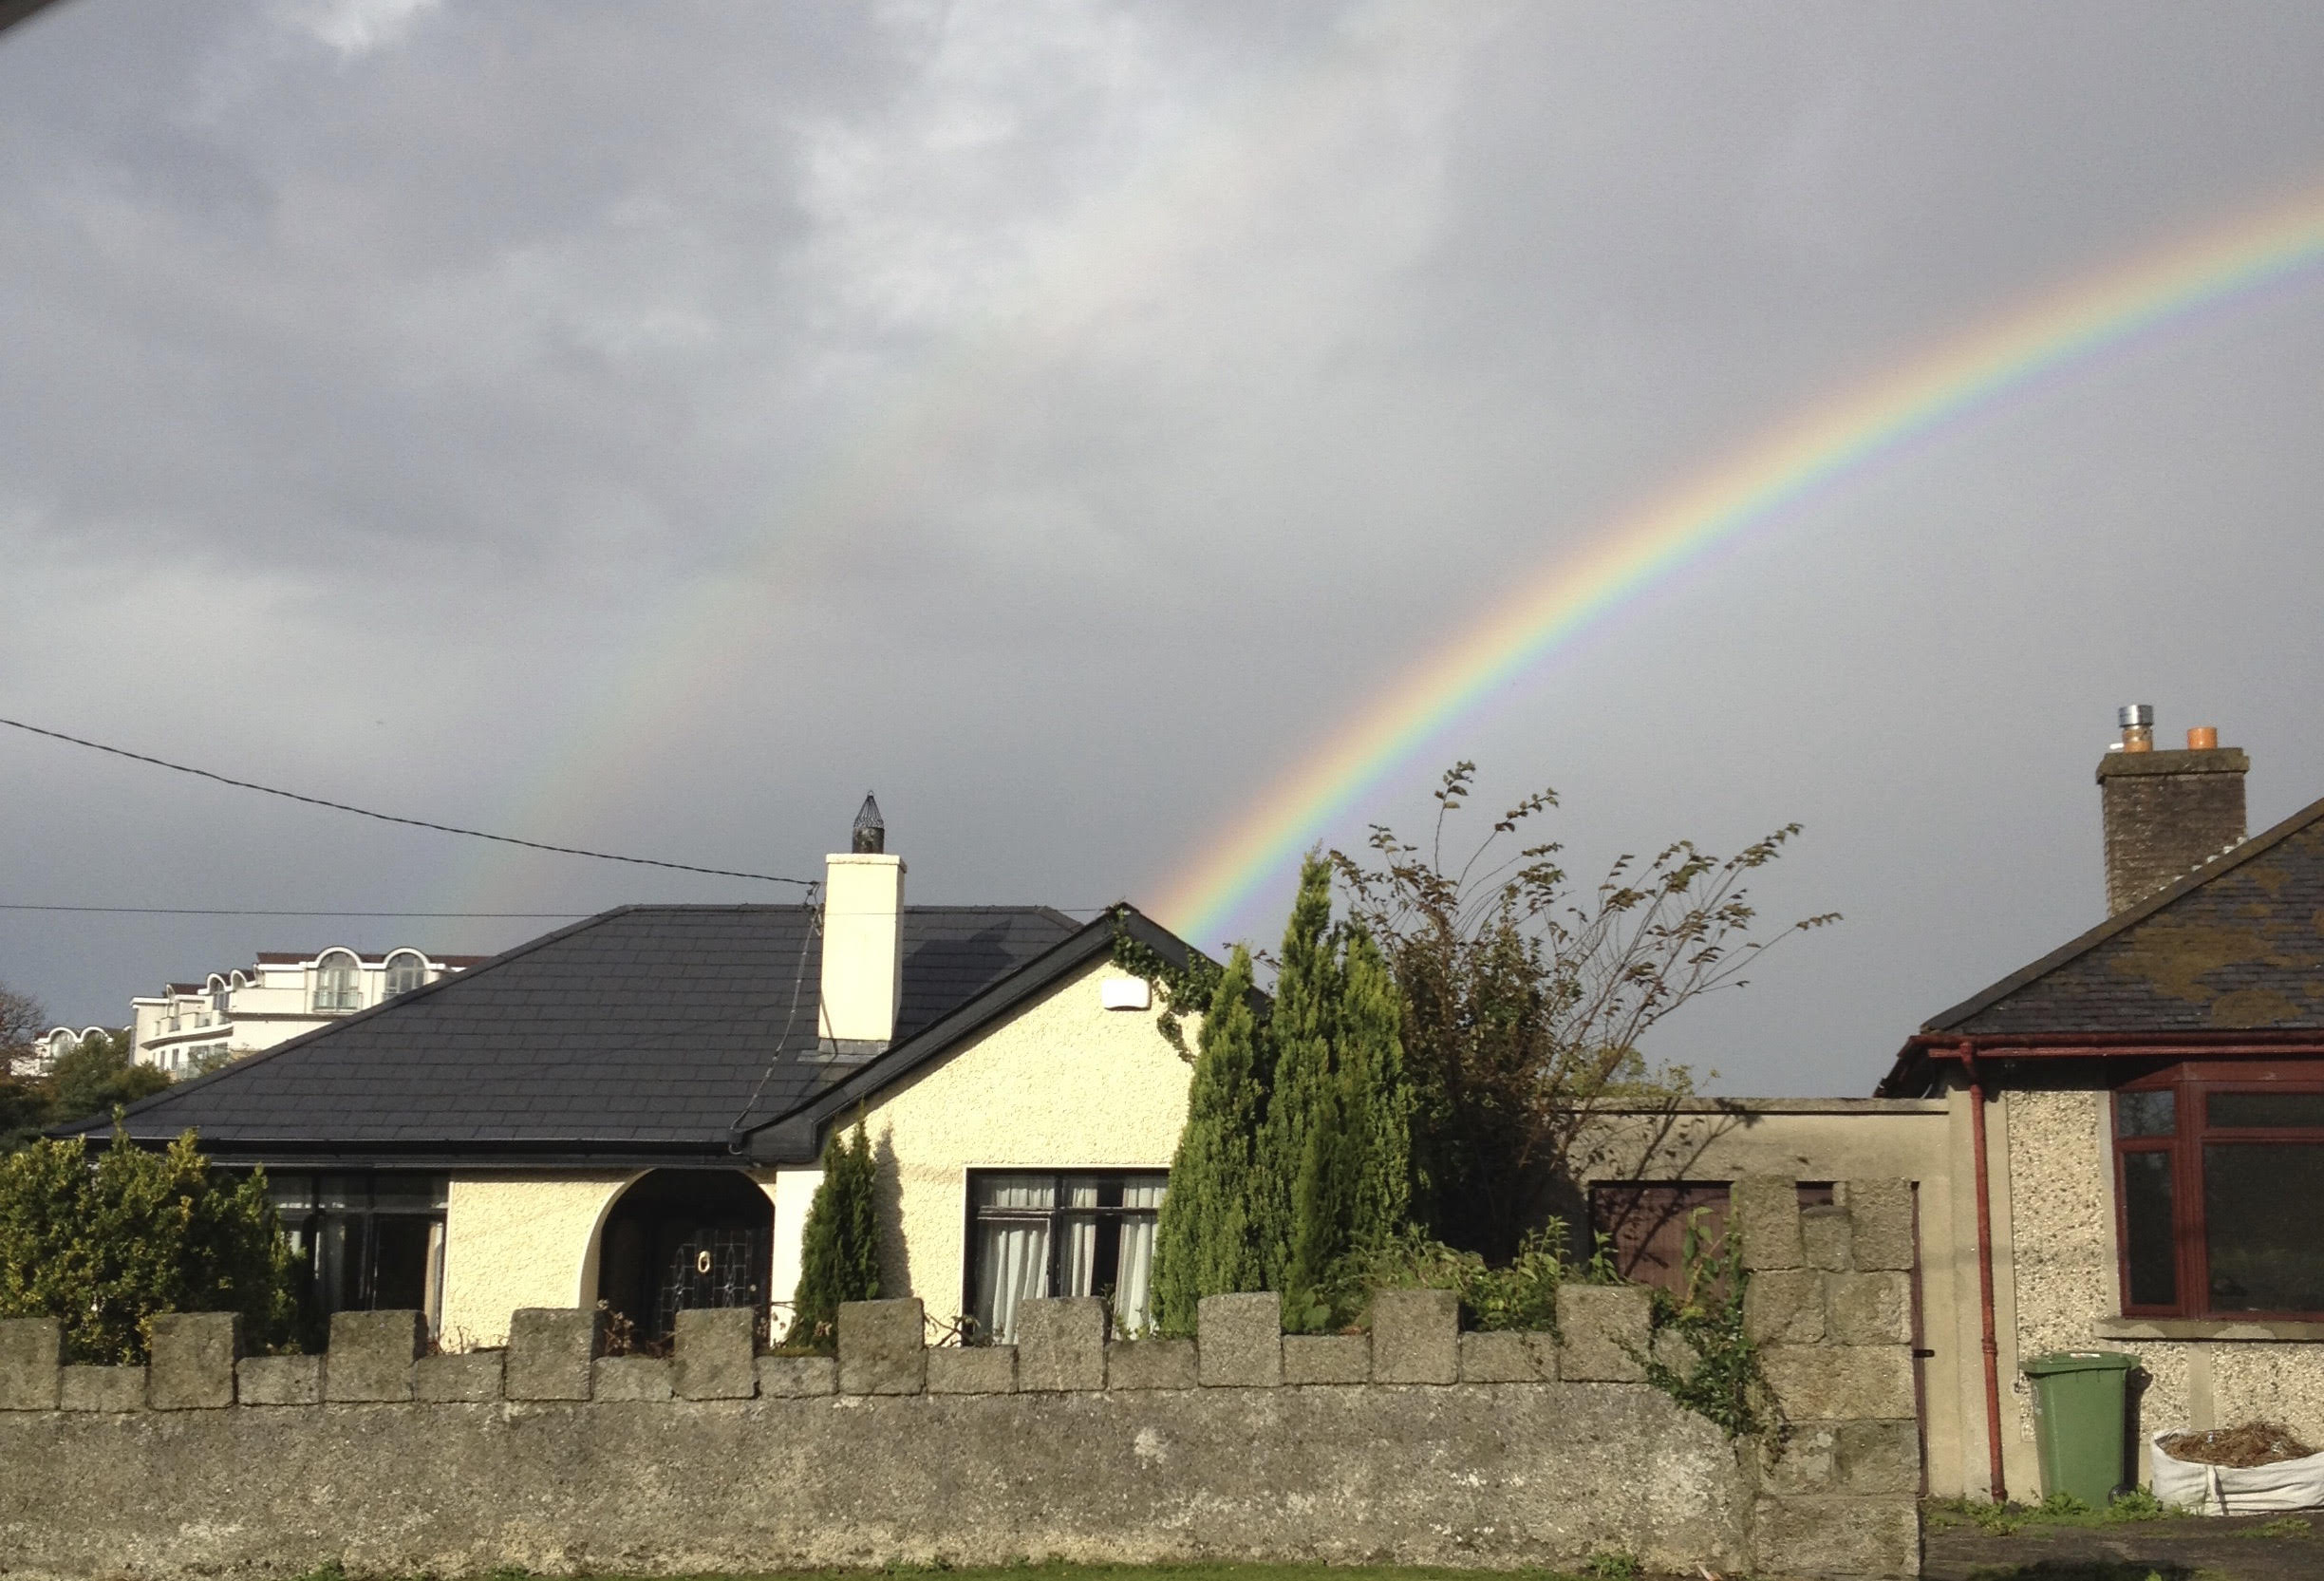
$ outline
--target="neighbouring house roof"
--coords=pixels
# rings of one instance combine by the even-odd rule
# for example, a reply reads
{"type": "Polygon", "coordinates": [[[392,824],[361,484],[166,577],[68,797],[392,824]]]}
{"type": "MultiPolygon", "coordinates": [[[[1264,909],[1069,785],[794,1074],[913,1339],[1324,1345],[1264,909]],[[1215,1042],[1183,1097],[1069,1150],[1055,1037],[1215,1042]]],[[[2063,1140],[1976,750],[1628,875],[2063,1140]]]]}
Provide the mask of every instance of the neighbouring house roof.
{"type": "Polygon", "coordinates": [[[1128,907],[1083,926],[1045,907],[907,907],[902,997],[894,1043],[866,1063],[833,1063],[815,1053],[820,950],[809,909],[794,906],[634,906],[608,912],[129,1107],[125,1121],[133,1139],[159,1144],[191,1127],[219,1161],[423,1167],[632,1167],[656,1163],[812,1160],[827,1120],[1110,950],[1118,925],[1168,958],[1185,960],[1188,947],[1128,907]]]}
{"type": "MultiPolygon", "coordinates": [[[[1966,1039],[2069,1035],[2088,1039],[2115,1034],[2130,1048],[2141,1040],[2236,1032],[2324,1032],[2324,800],[2317,801],[2061,947],[1924,1022],[1922,1033],[1957,1034],[1966,1039]]],[[[1906,1091],[1916,1051],[1908,1045],[1882,1091],[1906,1091]]]]}

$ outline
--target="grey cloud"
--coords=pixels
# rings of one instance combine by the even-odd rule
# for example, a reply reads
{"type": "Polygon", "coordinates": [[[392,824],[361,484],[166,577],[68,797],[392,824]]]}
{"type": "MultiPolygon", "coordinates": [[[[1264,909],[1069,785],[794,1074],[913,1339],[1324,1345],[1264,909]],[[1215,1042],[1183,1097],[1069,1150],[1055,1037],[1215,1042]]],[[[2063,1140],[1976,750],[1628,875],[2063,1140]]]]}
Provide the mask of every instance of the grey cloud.
{"type": "MultiPolygon", "coordinates": [[[[0,691],[8,711],[300,788],[534,837],[808,872],[872,784],[926,897],[1087,903],[1160,894],[1223,828],[1396,676],[1617,514],[1819,399],[2036,292],[2324,178],[2312,80],[2324,25],[2306,8],[1847,8],[971,5],[790,6],[73,0],[0,46],[0,691]]],[[[2118,692],[2150,693],[2172,725],[2202,711],[2255,752],[2255,811],[2280,816],[2324,781],[2296,698],[2315,651],[2318,291],[2313,280],[2053,384],[1943,434],[1648,593],[1445,736],[1323,839],[1356,841],[1368,816],[1416,819],[1441,761],[1480,758],[1499,789],[1555,781],[1581,866],[1685,832],[1730,845],[1795,816],[1811,831],[1764,886],[1771,917],[1839,908],[1848,925],[1784,946],[1750,990],[1671,1027],[1665,1047],[1763,1091],[1862,1090],[1916,1018],[2047,949],[2095,916],[2094,758],[2118,692]]],[[[747,891],[446,847],[1,740],[0,899],[550,911],[747,891]]],[[[0,914],[0,974],[90,1020],[161,979],[320,936],[478,950],[515,942],[524,924],[74,923],[0,914]]]]}

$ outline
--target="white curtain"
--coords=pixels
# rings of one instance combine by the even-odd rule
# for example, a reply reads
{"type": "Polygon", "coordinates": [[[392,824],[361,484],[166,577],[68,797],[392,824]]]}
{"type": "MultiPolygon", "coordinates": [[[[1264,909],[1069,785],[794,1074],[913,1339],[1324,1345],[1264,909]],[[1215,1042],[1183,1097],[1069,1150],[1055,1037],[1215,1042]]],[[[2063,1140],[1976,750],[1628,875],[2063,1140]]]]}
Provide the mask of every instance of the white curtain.
{"type": "MultiPolygon", "coordinates": [[[[1098,1293],[1095,1288],[1098,1225],[1094,1215],[1071,1215],[1065,1219],[1059,1295],[1083,1297],[1098,1293]]],[[[1099,1181],[1090,1177],[1076,1177],[1067,1179],[1064,1207],[1094,1208],[1099,1203],[1099,1181]]]]}
{"type": "Polygon", "coordinates": [[[1097,1293],[1095,1287],[1098,1225],[1094,1217],[1075,1215],[1064,1220],[1059,1295],[1087,1296],[1097,1293]]]}
{"type": "MultiPolygon", "coordinates": [[[[1049,1248],[1047,1219],[995,1219],[978,1224],[976,1316],[982,1335],[999,1344],[1015,1342],[1014,1322],[1019,1300],[1046,1294],[1049,1248]]],[[[1046,1175],[992,1175],[978,1179],[978,1208],[1044,1213],[1055,1205],[1054,1180],[1046,1175]]]]}
{"type": "Polygon", "coordinates": [[[1015,1343],[1014,1322],[1019,1300],[1044,1294],[1048,1258],[1048,1235],[1045,1222],[988,1222],[979,1226],[977,1315],[981,1334],[998,1343],[1015,1343]]]}
{"type": "MultiPolygon", "coordinates": [[[[1115,1323],[1124,1334],[1138,1334],[1151,1324],[1151,1275],[1157,1226],[1156,1218],[1126,1214],[1121,1226],[1115,1311],[1115,1323]]],[[[1125,1209],[1158,1211],[1165,1188],[1162,1181],[1141,1182],[1133,1180],[1123,1184],[1122,1204],[1125,1209]]]]}

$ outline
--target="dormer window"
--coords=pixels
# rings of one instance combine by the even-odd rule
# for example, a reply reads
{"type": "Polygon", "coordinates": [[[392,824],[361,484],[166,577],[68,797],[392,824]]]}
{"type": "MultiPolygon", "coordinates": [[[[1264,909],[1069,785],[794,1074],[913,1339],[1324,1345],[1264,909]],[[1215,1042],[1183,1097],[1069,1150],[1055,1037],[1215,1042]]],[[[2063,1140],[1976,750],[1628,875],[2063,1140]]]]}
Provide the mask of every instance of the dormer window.
{"type": "Polygon", "coordinates": [[[413,990],[426,982],[426,964],[423,957],[415,952],[405,951],[391,956],[387,963],[385,976],[385,993],[391,997],[413,990]]]}
{"type": "Polygon", "coordinates": [[[360,1007],[359,966],[356,957],[346,951],[332,951],[322,957],[316,969],[313,1009],[318,1013],[336,1013],[355,1010],[360,1007]]]}

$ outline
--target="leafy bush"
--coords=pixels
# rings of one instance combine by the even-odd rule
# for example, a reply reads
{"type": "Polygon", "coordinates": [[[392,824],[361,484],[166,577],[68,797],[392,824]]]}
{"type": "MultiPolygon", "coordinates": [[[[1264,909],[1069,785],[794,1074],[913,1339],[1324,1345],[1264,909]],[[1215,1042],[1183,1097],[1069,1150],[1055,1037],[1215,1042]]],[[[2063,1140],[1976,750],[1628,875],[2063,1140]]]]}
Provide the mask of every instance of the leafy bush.
{"type": "Polygon", "coordinates": [[[1506,1267],[1492,1267],[1477,1252],[1460,1250],[1414,1232],[1376,1247],[1359,1250],[1340,1264],[1332,1289],[1336,1304],[1349,1312],[1360,1311],[1371,1291],[1386,1289],[1440,1289],[1457,1292],[1464,1328],[1555,1332],[1557,1289],[1565,1283],[1617,1283],[1601,1259],[1576,1266],[1565,1260],[1564,1224],[1555,1219],[1524,1238],[1515,1257],[1506,1267]]]}
{"type": "Polygon", "coordinates": [[[293,1344],[297,1333],[299,1279],[296,1260],[281,1232],[260,1171],[239,1177],[211,1168],[189,1130],[161,1154],[140,1149],[117,1129],[111,1146],[90,1163],[84,1138],[35,1142],[0,1162],[0,1317],[52,1317],[61,1325],[66,1359],[76,1363],[131,1365],[145,1362],[150,1317],[174,1311],[236,1311],[243,1316],[247,1342],[263,1349],[293,1344]]]}

